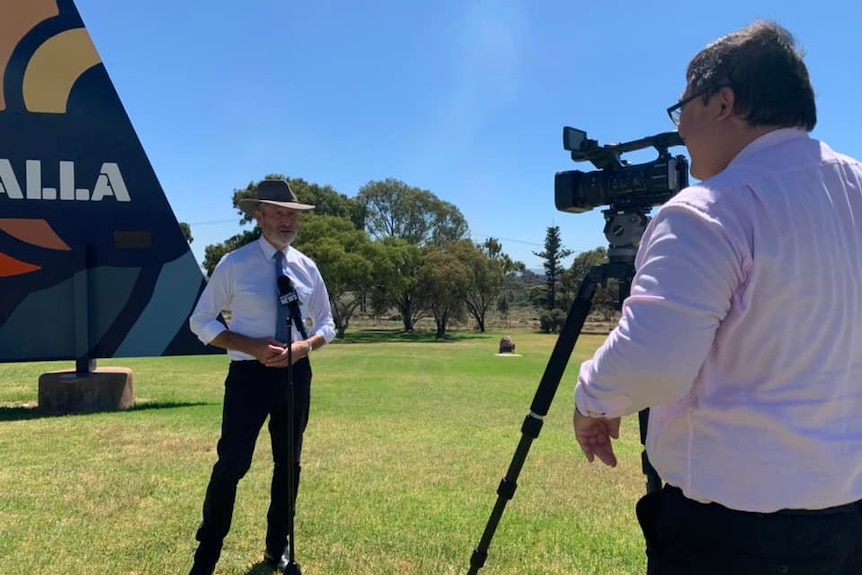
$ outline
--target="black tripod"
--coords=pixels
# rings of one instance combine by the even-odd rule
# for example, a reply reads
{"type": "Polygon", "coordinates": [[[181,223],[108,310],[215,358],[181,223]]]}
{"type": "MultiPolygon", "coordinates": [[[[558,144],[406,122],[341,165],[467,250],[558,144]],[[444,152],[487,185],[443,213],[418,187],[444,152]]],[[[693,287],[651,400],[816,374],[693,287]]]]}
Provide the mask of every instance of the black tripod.
{"type": "MultiPolygon", "coordinates": [[[[295,560],[295,529],[294,525],[296,484],[296,476],[295,472],[297,459],[295,429],[295,390],[293,374],[292,331],[294,323],[304,339],[309,339],[300,315],[298,296],[288,276],[278,276],[279,298],[281,305],[287,307],[287,320],[288,365],[285,370],[286,378],[286,393],[288,402],[287,433],[289,456],[289,462],[287,472],[289,497],[288,518],[288,544],[287,563],[283,572],[287,575],[301,575],[300,565],[295,560]]],[[[277,563],[281,558],[275,558],[277,563]]]]}
{"type": "MultiPolygon", "coordinates": [[[[476,575],[486,561],[490,544],[507,502],[512,499],[517,488],[517,480],[532,443],[538,436],[571,354],[590,311],[597,286],[607,286],[607,279],[618,279],[619,285],[618,310],[629,294],[631,283],[634,276],[634,259],[641,236],[649,220],[647,213],[648,207],[617,209],[611,208],[603,212],[606,222],[604,232],[611,245],[608,250],[609,262],[592,268],[582,280],[579,291],[572,305],[554,348],[527,415],[521,427],[522,436],[506,474],[499,484],[497,491],[498,497],[480,542],[471,557],[469,575],[476,575]]],[[[647,491],[651,492],[661,488],[661,480],[643,450],[642,457],[643,471],[647,478],[647,491]]],[[[639,412],[639,422],[641,443],[645,444],[648,420],[648,409],[639,412]]]]}

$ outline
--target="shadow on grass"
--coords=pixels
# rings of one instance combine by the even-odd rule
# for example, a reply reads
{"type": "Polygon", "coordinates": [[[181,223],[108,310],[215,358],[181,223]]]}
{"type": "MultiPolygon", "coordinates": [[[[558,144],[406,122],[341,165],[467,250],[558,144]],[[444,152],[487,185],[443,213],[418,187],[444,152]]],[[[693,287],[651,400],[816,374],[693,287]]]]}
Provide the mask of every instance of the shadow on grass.
{"type": "Polygon", "coordinates": [[[354,332],[348,331],[343,339],[337,339],[332,342],[341,344],[372,343],[418,343],[441,344],[487,338],[489,334],[477,332],[448,332],[444,339],[437,339],[434,331],[422,331],[406,332],[401,330],[383,329],[363,329],[354,332]]]}
{"type": "MultiPolygon", "coordinates": [[[[51,412],[39,409],[38,405],[34,404],[25,404],[14,406],[0,406],[0,422],[5,422],[31,420],[47,418],[74,416],[82,416],[91,415],[97,413],[107,413],[106,411],[94,412],[77,412],[63,413],[51,412]]],[[[208,405],[208,402],[199,402],[150,401],[138,403],[125,410],[118,410],[111,413],[143,411],[147,410],[179,408],[208,405]]]]}

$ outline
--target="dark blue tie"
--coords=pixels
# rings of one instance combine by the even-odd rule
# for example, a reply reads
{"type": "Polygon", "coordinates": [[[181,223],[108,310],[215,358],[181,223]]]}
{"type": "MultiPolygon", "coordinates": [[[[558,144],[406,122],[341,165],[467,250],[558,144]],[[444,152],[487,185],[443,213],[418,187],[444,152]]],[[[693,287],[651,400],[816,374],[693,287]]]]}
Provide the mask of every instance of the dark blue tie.
{"type": "MultiPolygon", "coordinates": [[[[275,339],[283,343],[287,343],[288,331],[287,325],[288,317],[286,306],[281,305],[278,299],[279,291],[276,283],[277,311],[277,321],[275,333],[275,339]]],[[[284,269],[285,257],[283,251],[277,251],[274,255],[276,280],[281,276],[285,274],[284,269]]]]}

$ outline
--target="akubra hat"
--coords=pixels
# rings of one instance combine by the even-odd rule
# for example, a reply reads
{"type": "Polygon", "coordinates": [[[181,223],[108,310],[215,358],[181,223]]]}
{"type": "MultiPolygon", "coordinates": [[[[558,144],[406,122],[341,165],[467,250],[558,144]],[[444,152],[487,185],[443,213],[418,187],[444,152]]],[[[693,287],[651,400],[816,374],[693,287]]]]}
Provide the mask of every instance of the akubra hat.
{"type": "Polygon", "coordinates": [[[238,207],[249,216],[254,217],[254,213],[257,208],[258,204],[265,203],[283,207],[299,211],[306,211],[313,210],[316,206],[307,204],[299,203],[297,197],[290,187],[287,181],[280,179],[265,179],[258,184],[254,197],[240,199],[238,203],[238,207]]]}

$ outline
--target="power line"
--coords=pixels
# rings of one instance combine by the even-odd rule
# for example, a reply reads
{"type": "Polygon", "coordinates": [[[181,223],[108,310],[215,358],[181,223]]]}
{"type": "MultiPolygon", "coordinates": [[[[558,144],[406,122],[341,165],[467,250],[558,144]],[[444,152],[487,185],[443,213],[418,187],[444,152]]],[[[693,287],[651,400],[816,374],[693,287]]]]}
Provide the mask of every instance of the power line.
{"type": "Polygon", "coordinates": [[[529,245],[539,247],[544,247],[544,244],[530,241],[511,238],[492,236],[501,241],[504,241],[529,245]]]}
{"type": "Polygon", "coordinates": [[[238,219],[232,219],[212,220],[193,222],[187,222],[189,226],[206,225],[212,225],[230,223],[234,223],[239,225],[238,219]]]}

